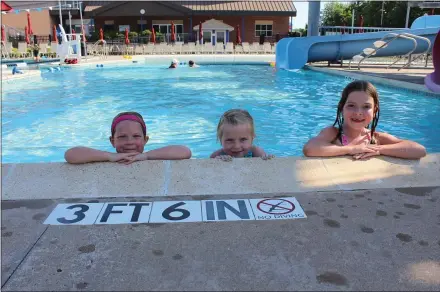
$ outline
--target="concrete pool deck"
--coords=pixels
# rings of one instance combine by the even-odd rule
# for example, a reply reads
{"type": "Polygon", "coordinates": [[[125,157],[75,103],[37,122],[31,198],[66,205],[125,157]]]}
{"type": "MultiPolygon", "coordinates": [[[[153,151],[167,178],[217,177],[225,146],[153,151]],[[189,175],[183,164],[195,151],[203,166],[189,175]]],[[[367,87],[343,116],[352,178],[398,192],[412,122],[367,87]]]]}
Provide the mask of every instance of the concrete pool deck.
{"type": "MultiPolygon", "coordinates": [[[[411,161],[385,157],[372,158],[366,161],[354,161],[347,157],[319,159],[288,157],[264,161],[258,158],[238,159],[228,163],[212,159],[193,159],[181,161],[142,161],[128,166],[110,163],[72,165],[62,163],[2,164],[2,291],[93,290],[248,290],[307,290],[311,291],[352,290],[440,291],[440,153],[432,153],[420,160],[411,161]],[[42,224],[58,204],[184,201],[275,198],[296,197],[308,218],[279,220],[175,223],[156,223],[101,225],[79,225],[63,226],[42,224]]],[[[135,56],[130,60],[117,56],[102,60],[96,59],[75,66],[93,66],[97,64],[131,63],[134,59],[164,65],[176,55],[164,56],[135,56]]],[[[192,59],[201,64],[195,55],[177,55],[180,62],[192,59]]],[[[206,62],[226,60],[204,55],[206,62]]],[[[265,59],[275,55],[259,56],[258,62],[271,62],[265,59]]],[[[346,72],[317,67],[346,76],[346,72]]],[[[253,60],[234,59],[238,63],[253,60]]],[[[361,76],[348,74],[352,79],[361,76]]],[[[415,89],[411,84],[404,88],[415,89]]]]}
{"type": "Polygon", "coordinates": [[[440,285],[440,154],[431,154],[420,160],[412,161],[381,157],[363,161],[353,161],[349,158],[309,159],[296,157],[278,158],[268,161],[258,159],[238,159],[228,162],[209,159],[195,159],[180,161],[145,161],[126,166],[109,163],[71,165],[64,163],[2,164],[2,290],[272,290],[422,290],[439,291],[440,285]],[[44,221],[59,203],[143,202],[267,198],[296,197],[308,218],[292,220],[248,221],[64,226],[44,225],[44,221]]]}
{"type": "Polygon", "coordinates": [[[427,93],[434,96],[440,96],[440,93],[436,93],[429,90],[424,84],[424,80],[425,76],[433,72],[434,68],[416,67],[406,68],[399,71],[395,68],[386,69],[386,65],[362,65],[359,71],[355,65],[350,69],[347,63],[342,66],[334,64],[330,67],[323,63],[313,63],[307,66],[308,69],[330,74],[358,79],[365,79],[371,82],[394,86],[395,87],[427,93]]]}

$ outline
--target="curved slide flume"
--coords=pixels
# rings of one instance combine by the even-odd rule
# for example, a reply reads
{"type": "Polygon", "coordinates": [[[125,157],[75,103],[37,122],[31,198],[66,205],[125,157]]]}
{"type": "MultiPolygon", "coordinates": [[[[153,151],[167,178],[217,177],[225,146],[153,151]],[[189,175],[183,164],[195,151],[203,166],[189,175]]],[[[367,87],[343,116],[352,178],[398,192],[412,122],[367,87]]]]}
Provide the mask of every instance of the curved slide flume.
{"type": "MultiPolygon", "coordinates": [[[[308,62],[329,61],[349,60],[362,51],[367,48],[374,48],[373,43],[391,32],[389,31],[381,32],[337,35],[293,38],[284,38],[279,41],[276,48],[276,67],[287,70],[300,69],[308,62]]],[[[393,33],[407,33],[428,38],[432,43],[438,32],[440,25],[440,15],[424,16],[416,19],[410,29],[395,30],[393,33]]],[[[377,51],[375,56],[379,57],[384,56],[395,56],[404,55],[412,50],[414,45],[411,40],[399,38],[395,40],[386,47],[377,51]]],[[[413,53],[416,54],[424,53],[428,48],[428,43],[417,41],[417,47],[413,53]]]]}
{"type": "Polygon", "coordinates": [[[425,78],[425,86],[432,91],[438,93],[440,93],[440,30],[437,34],[433,47],[432,52],[432,57],[434,69],[434,73],[428,74],[425,78]]]}

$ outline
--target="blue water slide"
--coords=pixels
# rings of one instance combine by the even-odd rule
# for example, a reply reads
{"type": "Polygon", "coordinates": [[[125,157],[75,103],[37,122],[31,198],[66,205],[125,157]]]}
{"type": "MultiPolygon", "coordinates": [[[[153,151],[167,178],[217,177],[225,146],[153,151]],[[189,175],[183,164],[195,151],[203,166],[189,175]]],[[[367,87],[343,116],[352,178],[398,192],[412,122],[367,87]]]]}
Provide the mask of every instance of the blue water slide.
{"type": "MultiPolygon", "coordinates": [[[[440,15],[424,16],[417,18],[409,29],[368,33],[346,34],[327,36],[302,37],[281,39],[276,46],[276,67],[287,70],[296,69],[300,69],[309,62],[347,60],[352,59],[354,55],[358,55],[366,48],[375,48],[373,43],[379,40],[388,34],[393,33],[397,34],[402,33],[407,33],[427,38],[431,41],[431,51],[433,42],[440,28],[440,15]]],[[[414,46],[414,42],[408,39],[397,38],[386,46],[377,51],[375,55],[376,57],[404,55],[411,51],[414,46]]],[[[428,42],[417,39],[417,46],[413,53],[414,54],[424,53],[428,48],[428,42]]]]}

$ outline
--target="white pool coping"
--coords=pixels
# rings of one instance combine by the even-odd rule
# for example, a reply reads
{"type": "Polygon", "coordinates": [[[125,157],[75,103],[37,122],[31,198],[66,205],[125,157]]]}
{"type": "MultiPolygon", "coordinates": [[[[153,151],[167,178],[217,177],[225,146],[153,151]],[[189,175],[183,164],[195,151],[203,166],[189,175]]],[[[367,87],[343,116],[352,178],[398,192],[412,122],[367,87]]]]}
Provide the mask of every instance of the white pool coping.
{"type": "Polygon", "coordinates": [[[119,197],[155,197],[209,195],[233,195],[237,197],[250,194],[268,195],[305,192],[414,187],[440,186],[440,152],[428,155],[420,160],[405,160],[386,157],[373,158],[366,161],[354,161],[349,157],[325,158],[284,157],[266,161],[259,158],[236,159],[231,162],[225,162],[214,159],[193,159],[178,161],[147,161],[137,162],[130,165],[122,165],[114,163],[93,163],[81,165],[72,165],[65,163],[2,164],[2,200],[41,199],[119,197]]]}

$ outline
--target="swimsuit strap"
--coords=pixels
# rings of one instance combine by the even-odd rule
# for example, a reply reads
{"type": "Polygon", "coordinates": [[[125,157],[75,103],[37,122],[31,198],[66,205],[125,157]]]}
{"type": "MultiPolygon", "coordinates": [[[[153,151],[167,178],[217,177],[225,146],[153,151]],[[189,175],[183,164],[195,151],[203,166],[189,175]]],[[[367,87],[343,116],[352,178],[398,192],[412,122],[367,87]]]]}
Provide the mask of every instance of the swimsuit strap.
{"type": "MultiPolygon", "coordinates": [[[[344,134],[342,129],[341,127],[339,138],[342,145],[345,146],[349,144],[348,139],[344,134]]],[[[376,144],[376,142],[374,138],[372,138],[371,133],[371,131],[368,131],[367,134],[369,140],[369,144],[376,144]]]]}

